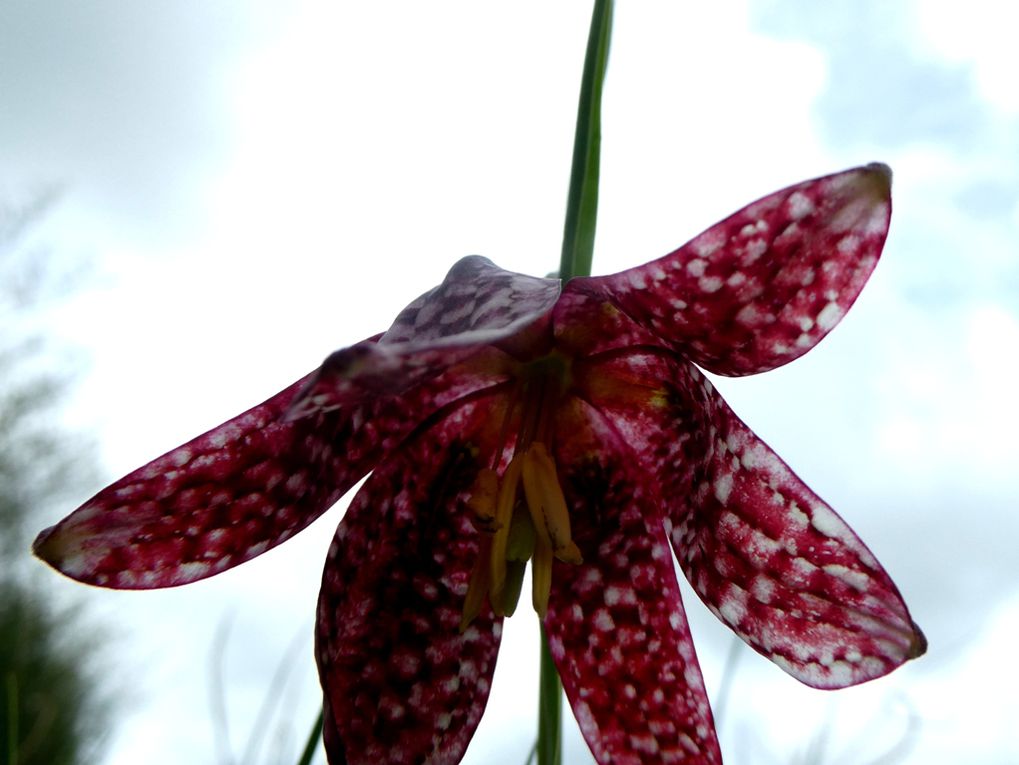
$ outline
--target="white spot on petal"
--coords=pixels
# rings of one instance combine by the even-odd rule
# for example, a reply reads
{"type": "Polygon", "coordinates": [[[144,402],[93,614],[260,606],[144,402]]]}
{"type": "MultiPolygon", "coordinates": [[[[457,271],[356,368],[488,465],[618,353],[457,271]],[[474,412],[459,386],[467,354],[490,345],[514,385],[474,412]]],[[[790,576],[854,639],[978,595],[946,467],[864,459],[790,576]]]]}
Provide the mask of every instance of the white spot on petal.
{"type": "Polygon", "coordinates": [[[760,238],[755,238],[746,244],[741,260],[744,265],[751,265],[757,261],[768,249],[768,245],[766,241],[760,238]]]}
{"type": "Polygon", "coordinates": [[[646,277],[642,269],[638,269],[629,274],[629,280],[630,284],[634,289],[641,290],[646,289],[647,285],[646,277]]]}
{"type": "Polygon", "coordinates": [[[689,274],[694,277],[700,277],[704,274],[707,264],[706,260],[698,259],[693,259],[686,264],[686,269],[689,274]]]}
{"type": "Polygon", "coordinates": [[[730,473],[717,478],[714,483],[714,493],[717,500],[723,504],[727,503],[732,487],[733,481],[733,477],[730,473]]]}
{"type": "Polygon", "coordinates": [[[830,302],[819,313],[817,319],[817,325],[823,330],[827,331],[834,327],[841,319],[845,312],[837,303],[830,302]]]}
{"type": "Polygon", "coordinates": [[[629,738],[631,748],[635,751],[652,757],[658,753],[659,748],[656,739],[649,733],[638,735],[631,735],[629,738]]]}
{"type": "Polygon", "coordinates": [[[798,530],[806,529],[810,521],[806,513],[801,510],[795,502],[792,502],[789,507],[787,512],[789,520],[794,527],[798,530]]]}
{"type": "Polygon", "coordinates": [[[814,203],[803,193],[799,191],[790,196],[787,202],[788,214],[795,220],[799,220],[813,212],[815,208],[814,203]]]}
{"type": "Polygon", "coordinates": [[[736,315],[735,320],[740,323],[749,326],[755,326],[761,323],[761,314],[756,305],[752,303],[748,303],[742,307],[736,315]]]}
{"type": "Polygon", "coordinates": [[[774,593],[775,585],[774,581],[763,575],[759,575],[755,578],[751,588],[751,593],[759,602],[767,604],[771,601],[774,593]]]}
{"type": "Polygon", "coordinates": [[[853,234],[849,234],[840,239],[836,246],[838,251],[843,255],[850,254],[858,248],[860,244],[859,238],[853,234]]]}
{"type": "Polygon", "coordinates": [[[825,536],[831,538],[840,539],[844,541],[851,539],[851,536],[845,523],[830,509],[822,505],[817,505],[812,508],[811,519],[811,525],[818,531],[825,536]]]}
{"type": "Polygon", "coordinates": [[[740,597],[745,595],[734,587],[730,587],[729,590],[719,604],[718,609],[720,616],[729,624],[735,626],[739,624],[746,615],[746,606],[740,597]]]}
{"type": "Polygon", "coordinates": [[[845,566],[837,564],[824,565],[823,570],[830,575],[842,581],[860,591],[866,590],[869,583],[869,578],[862,572],[852,570],[845,566]]]}
{"type": "Polygon", "coordinates": [[[692,246],[694,250],[700,257],[704,258],[709,257],[722,247],[725,242],[725,238],[716,230],[705,231],[692,242],[692,246]]]}
{"type": "Polygon", "coordinates": [[[703,292],[710,293],[717,292],[722,286],[723,282],[721,278],[714,276],[710,277],[701,277],[698,282],[698,285],[703,292]]]}
{"type": "Polygon", "coordinates": [[[608,632],[615,629],[615,623],[607,609],[601,608],[595,614],[593,620],[593,626],[598,630],[604,632],[608,632]]]}

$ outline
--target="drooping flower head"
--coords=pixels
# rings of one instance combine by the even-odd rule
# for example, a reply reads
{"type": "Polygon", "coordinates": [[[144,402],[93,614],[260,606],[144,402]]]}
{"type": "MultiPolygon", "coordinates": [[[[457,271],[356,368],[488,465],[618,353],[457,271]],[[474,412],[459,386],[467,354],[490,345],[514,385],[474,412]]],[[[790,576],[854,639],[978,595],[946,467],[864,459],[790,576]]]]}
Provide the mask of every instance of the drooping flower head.
{"type": "Polygon", "coordinates": [[[816,345],[852,305],[878,260],[890,219],[890,173],[884,166],[871,165],[795,185],[757,201],[663,258],[614,275],[558,281],[508,272],[477,256],[459,261],[440,285],[409,305],[385,333],[336,352],[315,372],[268,400],[112,484],[36,541],[35,552],[70,577],[110,588],[149,588],[187,584],[248,560],[302,530],[371,470],[340,524],[326,562],[318,609],[316,649],[325,700],[325,740],[331,763],[458,763],[485,707],[505,615],[514,612],[528,563],[533,607],[543,620],[551,650],[578,722],[598,762],[719,763],[721,758],[674,571],[673,554],[705,604],[753,648],[808,685],[834,689],[876,678],[923,652],[926,644],[890,578],[859,539],[726,405],[699,368],[723,375],[757,374],[789,362],[816,345]]]}

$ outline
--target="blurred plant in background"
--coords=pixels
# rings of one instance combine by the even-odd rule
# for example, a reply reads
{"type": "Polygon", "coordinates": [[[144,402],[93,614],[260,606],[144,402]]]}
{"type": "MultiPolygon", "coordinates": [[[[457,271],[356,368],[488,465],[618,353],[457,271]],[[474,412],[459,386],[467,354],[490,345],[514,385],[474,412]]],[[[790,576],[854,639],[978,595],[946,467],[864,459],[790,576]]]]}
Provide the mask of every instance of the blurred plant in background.
{"type": "Polygon", "coordinates": [[[47,346],[38,325],[41,315],[65,294],[77,277],[72,273],[59,272],[45,250],[28,245],[26,233],[53,201],[53,194],[41,194],[23,206],[0,204],[0,389],[0,765],[73,765],[97,762],[104,739],[112,703],[109,688],[101,674],[99,638],[78,609],[68,603],[58,603],[36,586],[25,530],[37,510],[65,498],[85,481],[93,467],[79,455],[88,454],[80,438],[67,433],[56,422],[56,411],[69,385],[70,375],[56,375],[52,369],[52,349],[47,346]]]}

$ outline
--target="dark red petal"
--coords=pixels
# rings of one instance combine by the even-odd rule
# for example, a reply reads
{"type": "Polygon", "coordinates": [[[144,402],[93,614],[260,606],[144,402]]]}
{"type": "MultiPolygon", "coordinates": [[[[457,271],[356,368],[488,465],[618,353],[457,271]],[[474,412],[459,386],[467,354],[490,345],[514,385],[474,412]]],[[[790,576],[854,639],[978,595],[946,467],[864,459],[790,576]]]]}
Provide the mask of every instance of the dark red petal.
{"type": "Polygon", "coordinates": [[[567,290],[562,294],[553,312],[554,336],[557,349],[573,359],[580,359],[613,351],[630,349],[636,346],[659,346],[668,349],[668,345],[652,331],[642,326],[616,306],[609,297],[575,290],[567,290]]]}
{"type": "Polygon", "coordinates": [[[643,474],[635,471],[611,427],[585,405],[575,400],[561,420],[558,460],[570,509],[574,537],[585,562],[578,566],[556,562],[546,626],[550,647],[578,723],[599,764],[657,762],[703,765],[722,762],[708,702],[682,604],[671,554],[654,495],[649,496],[643,474]]]}
{"type": "Polygon", "coordinates": [[[412,360],[408,357],[393,358],[396,367],[387,367],[381,362],[387,351],[373,351],[372,363],[380,362],[388,371],[383,375],[361,375],[353,384],[346,378],[347,372],[331,363],[333,358],[367,345],[363,343],[333,354],[310,378],[291,406],[286,418],[293,420],[330,413],[338,409],[347,409],[371,400],[404,398],[415,384],[440,393],[445,401],[454,400],[477,389],[496,385],[509,379],[518,364],[504,352],[494,347],[473,348],[463,360],[460,353],[433,349],[417,352],[412,360]],[[400,368],[406,362],[414,368],[400,368]]]}
{"type": "Polygon", "coordinates": [[[733,413],[705,378],[700,381],[700,396],[714,429],[703,473],[686,508],[675,506],[672,539],[677,555],[692,584],[711,609],[753,647],[806,684],[821,688],[845,687],[881,676],[926,651],[926,640],[913,622],[898,590],[877,560],[844,521],[791,471],[786,464],[733,413]]]}
{"type": "Polygon", "coordinates": [[[473,384],[453,380],[442,390],[421,385],[397,400],[375,401],[294,421],[286,416],[294,397],[306,386],[309,376],[250,410],[166,454],[107,487],[56,526],[42,532],[33,546],[36,554],[67,575],[92,584],[116,588],[135,589],[175,586],[204,578],[248,560],[292,536],[324,512],[424,418],[473,384]]]}
{"type": "Polygon", "coordinates": [[[322,685],[327,699],[326,740],[330,763],[454,764],[461,759],[486,705],[501,632],[501,622],[486,608],[461,635],[459,628],[469,577],[478,552],[478,533],[474,530],[464,494],[475,478],[486,446],[476,437],[488,424],[494,402],[490,399],[467,403],[430,430],[417,435],[376,470],[355,497],[331,547],[325,569],[318,611],[316,649],[322,685]]]}
{"type": "Polygon", "coordinates": [[[621,430],[656,484],[669,510],[673,547],[690,581],[709,607],[749,644],[803,682],[821,688],[843,687],[878,677],[924,652],[925,643],[893,582],[867,548],[831,508],[819,499],[728,407],[709,382],[691,365],[659,354],[637,353],[607,360],[590,379],[611,378],[617,385],[587,383],[584,394],[621,430]],[[656,377],[661,383],[657,393],[652,386],[656,377]]]}
{"type": "Polygon", "coordinates": [[[299,413],[349,404],[367,397],[397,394],[418,382],[433,376],[491,346],[512,348],[527,344],[547,329],[548,318],[560,292],[559,280],[538,278],[503,270],[480,256],[469,256],[456,263],[441,284],[418,298],[402,311],[388,331],[375,343],[373,339],[338,351],[327,358],[299,406],[299,413]]]}
{"type": "Polygon", "coordinates": [[[592,292],[607,297],[689,359],[712,372],[728,375],[744,375],[769,370],[795,359],[817,344],[851,307],[876,264],[887,233],[891,210],[889,169],[875,164],[804,182],[769,195],[724,220],[668,256],[611,276],[571,280],[564,291],[592,292]]]}
{"type": "Polygon", "coordinates": [[[540,278],[503,270],[484,257],[468,256],[455,263],[441,284],[421,296],[404,309],[380,340],[381,344],[441,344],[445,345],[494,344],[524,329],[550,311],[560,292],[559,279],[540,278]]]}

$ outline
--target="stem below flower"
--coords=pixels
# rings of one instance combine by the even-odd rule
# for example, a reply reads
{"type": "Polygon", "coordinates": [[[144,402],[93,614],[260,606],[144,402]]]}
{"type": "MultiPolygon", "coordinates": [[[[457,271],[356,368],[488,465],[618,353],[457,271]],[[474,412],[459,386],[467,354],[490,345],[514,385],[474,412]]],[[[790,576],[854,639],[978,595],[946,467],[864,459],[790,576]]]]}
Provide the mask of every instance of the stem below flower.
{"type": "MultiPolygon", "coordinates": [[[[579,103],[559,276],[564,281],[574,277],[590,275],[597,217],[601,132],[601,100],[610,44],[613,0],[595,0],[586,52],[579,103]]],[[[561,765],[561,719],[562,687],[560,678],[549,649],[546,631],[542,628],[539,691],[539,725],[536,749],[538,765],[561,765]]]]}
{"type": "Polygon", "coordinates": [[[539,729],[537,747],[537,765],[561,765],[561,709],[562,689],[559,675],[549,649],[546,631],[541,629],[541,649],[539,691],[539,729]]]}

